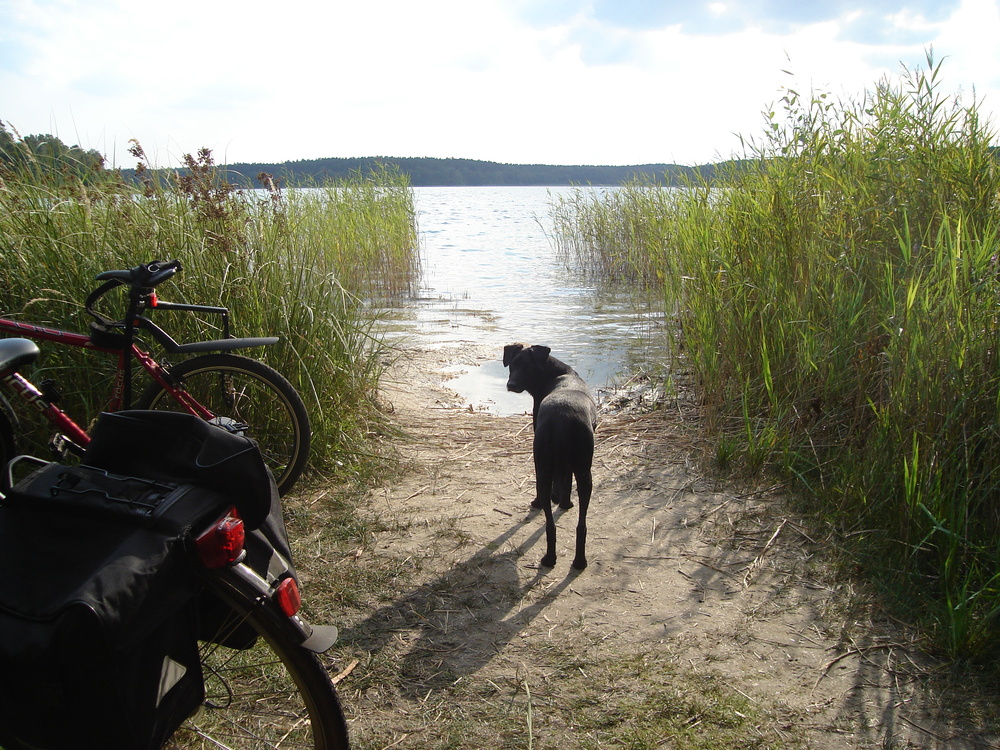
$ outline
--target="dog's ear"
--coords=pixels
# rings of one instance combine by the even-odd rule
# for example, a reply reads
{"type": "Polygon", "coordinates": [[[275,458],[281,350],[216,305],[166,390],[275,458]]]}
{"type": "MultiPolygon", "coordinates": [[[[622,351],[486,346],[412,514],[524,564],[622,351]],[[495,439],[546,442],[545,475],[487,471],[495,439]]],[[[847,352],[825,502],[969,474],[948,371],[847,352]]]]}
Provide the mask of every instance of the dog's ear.
{"type": "Polygon", "coordinates": [[[544,364],[548,358],[552,348],[541,345],[536,345],[531,347],[532,356],[537,364],[540,365],[544,364]]]}
{"type": "Polygon", "coordinates": [[[510,364],[518,353],[524,349],[524,344],[511,344],[504,347],[503,364],[506,368],[510,364]]]}

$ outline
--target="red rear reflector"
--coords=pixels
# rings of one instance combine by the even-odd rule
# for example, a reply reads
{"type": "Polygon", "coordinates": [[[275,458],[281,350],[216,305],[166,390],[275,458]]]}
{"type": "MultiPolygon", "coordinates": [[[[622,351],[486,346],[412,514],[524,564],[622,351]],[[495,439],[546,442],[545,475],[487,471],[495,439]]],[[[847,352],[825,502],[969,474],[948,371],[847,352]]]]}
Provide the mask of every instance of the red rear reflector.
{"type": "Polygon", "coordinates": [[[291,617],[299,611],[301,604],[301,598],[299,590],[295,580],[289,577],[281,581],[275,589],[275,600],[279,608],[287,617],[291,617]]]}
{"type": "Polygon", "coordinates": [[[226,513],[214,523],[196,539],[196,547],[199,558],[206,567],[211,568],[222,567],[239,559],[243,553],[245,540],[245,530],[243,522],[235,508],[231,506],[226,513]]]}

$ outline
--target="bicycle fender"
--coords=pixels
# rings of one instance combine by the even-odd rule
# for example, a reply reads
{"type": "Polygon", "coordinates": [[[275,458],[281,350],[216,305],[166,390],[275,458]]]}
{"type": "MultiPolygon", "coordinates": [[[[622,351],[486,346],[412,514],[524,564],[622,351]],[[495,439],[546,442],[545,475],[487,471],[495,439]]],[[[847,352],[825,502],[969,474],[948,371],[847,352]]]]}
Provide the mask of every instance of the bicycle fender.
{"type": "Polygon", "coordinates": [[[223,568],[204,572],[202,578],[208,586],[224,599],[233,602],[254,602],[255,606],[266,609],[296,643],[315,653],[323,653],[335,643],[339,634],[336,626],[313,626],[298,615],[288,617],[279,612],[272,598],[274,589],[267,581],[242,561],[223,568]]]}
{"type": "Polygon", "coordinates": [[[198,353],[224,351],[230,351],[238,349],[259,347],[272,345],[280,341],[279,337],[257,337],[255,338],[234,338],[204,341],[176,345],[175,347],[163,347],[170,353],[198,353]]]}

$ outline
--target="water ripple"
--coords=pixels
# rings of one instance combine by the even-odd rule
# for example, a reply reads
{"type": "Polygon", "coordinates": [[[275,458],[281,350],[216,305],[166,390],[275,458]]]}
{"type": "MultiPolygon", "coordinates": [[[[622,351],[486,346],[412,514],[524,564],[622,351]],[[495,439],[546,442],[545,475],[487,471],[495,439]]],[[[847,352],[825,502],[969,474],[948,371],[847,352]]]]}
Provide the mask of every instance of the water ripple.
{"type": "Polygon", "coordinates": [[[392,331],[436,344],[474,342],[496,350],[496,357],[469,368],[448,384],[474,406],[506,415],[530,410],[530,397],[505,392],[506,372],[500,361],[503,346],[514,341],[550,345],[554,355],[572,365],[596,389],[619,380],[635,368],[648,366],[647,358],[659,356],[647,347],[649,329],[661,322],[645,309],[639,310],[630,295],[602,293],[564,267],[555,254],[547,235],[550,229],[549,206],[552,195],[567,189],[527,187],[414,188],[423,256],[423,274],[418,292],[388,316],[392,331]]]}

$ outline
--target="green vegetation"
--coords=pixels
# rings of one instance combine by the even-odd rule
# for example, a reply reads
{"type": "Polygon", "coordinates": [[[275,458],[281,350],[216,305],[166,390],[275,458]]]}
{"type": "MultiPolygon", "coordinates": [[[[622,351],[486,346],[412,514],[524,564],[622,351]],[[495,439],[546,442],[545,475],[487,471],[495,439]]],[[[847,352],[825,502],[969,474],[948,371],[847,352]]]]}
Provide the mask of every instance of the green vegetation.
{"type": "Polygon", "coordinates": [[[662,291],[669,309],[676,312],[679,365],[692,371],[719,456],[750,471],[773,470],[794,481],[821,517],[839,527],[855,561],[902,601],[953,657],[978,658],[993,653],[1000,630],[1000,330],[997,202],[1000,180],[991,131],[972,106],[940,93],[940,67],[929,54],[926,67],[883,80],[857,101],[835,101],[822,92],[808,97],[788,90],[778,111],[769,113],[762,141],[746,144],[751,157],[714,184],[693,181],[683,190],[662,190],[640,182],[607,196],[583,192],[554,208],[564,250],[603,277],[637,280],[662,291]]]}
{"type": "MultiPolygon", "coordinates": [[[[151,174],[138,143],[132,149],[140,164],[141,191],[96,164],[87,180],[33,157],[33,151],[9,137],[23,159],[7,161],[0,172],[0,315],[82,331],[89,323],[82,306],[99,270],[130,267],[154,259],[181,259],[185,271],[159,290],[165,300],[229,306],[236,335],[280,335],[281,344],[251,352],[283,373],[303,395],[313,424],[313,468],[344,478],[371,470],[372,434],[386,427],[376,404],[376,388],[387,354],[365,299],[406,289],[417,271],[417,242],[411,191],[404,177],[389,171],[322,184],[312,189],[280,193],[268,175],[260,175],[268,191],[238,191],[221,179],[208,150],[187,158],[184,175],[151,174]]],[[[42,344],[43,371],[32,378],[53,377],[62,389],[66,409],[75,416],[96,415],[109,391],[110,370],[104,356],[42,344]]],[[[179,342],[218,337],[217,320],[198,320],[184,313],[161,313],[155,317],[179,342]]],[[[105,312],[121,315],[110,299],[105,312]]]]}

